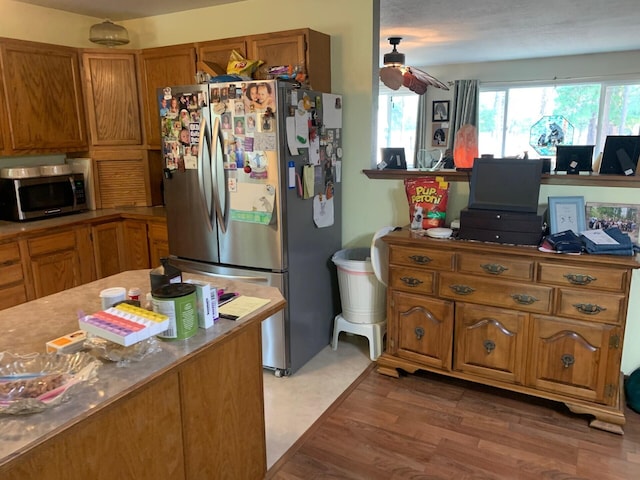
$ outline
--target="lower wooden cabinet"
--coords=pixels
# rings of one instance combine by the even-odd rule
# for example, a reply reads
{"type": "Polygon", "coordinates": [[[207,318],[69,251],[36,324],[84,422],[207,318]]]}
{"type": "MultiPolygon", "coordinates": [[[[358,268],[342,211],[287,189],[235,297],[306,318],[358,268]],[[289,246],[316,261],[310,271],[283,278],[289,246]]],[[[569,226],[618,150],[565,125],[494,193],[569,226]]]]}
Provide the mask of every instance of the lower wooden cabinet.
{"type": "Polygon", "coordinates": [[[81,224],[64,227],[53,227],[49,230],[6,240],[0,242],[0,310],[54,293],[128,270],[146,269],[160,265],[160,258],[169,256],[166,222],[160,218],[123,218],[118,216],[104,221],[93,219],[81,224]]]}
{"type": "Polygon", "coordinates": [[[150,267],[154,268],[160,265],[160,259],[169,256],[168,236],[166,222],[150,221],[148,225],[149,229],[149,239],[150,267]]]}
{"type": "Polygon", "coordinates": [[[28,260],[34,291],[36,298],[62,291],[79,285],[81,276],[80,258],[76,245],[76,239],[74,230],[70,229],[57,233],[43,235],[26,240],[26,248],[29,256],[28,260]]]}
{"type": "Polygon", "coordinates": [[[632,271],[640,266],[634,257],[595,255],[572,256],[543,253],[531,248],[485,243],[415,237],[405,229],[383,237],[389,246],[389,282],[387,290],[387,340],[385,352],[377,359],[379,373],[398,377],[398,368],[410,372],[425,370],[565,403],[574,412],[593,416],[592,426],[621,434],[625,421],[620,366],[632,271]]]}
{"type": "Polygon", "coordinates": [[[25,282],[25,273],[23,270],[19,245],[17,241],[11,241],[0,244],[0,309],[6,308],[23,303],[27,301],[27,286],[25,282]]]}
{"type": "Polygon", "coordinates": [[[102,278],[119,273],[124,270],[124,248],[122,226],[121,220],[91,226],[93,242],[93,252],[95,261],[97,278],[102,278]]]}

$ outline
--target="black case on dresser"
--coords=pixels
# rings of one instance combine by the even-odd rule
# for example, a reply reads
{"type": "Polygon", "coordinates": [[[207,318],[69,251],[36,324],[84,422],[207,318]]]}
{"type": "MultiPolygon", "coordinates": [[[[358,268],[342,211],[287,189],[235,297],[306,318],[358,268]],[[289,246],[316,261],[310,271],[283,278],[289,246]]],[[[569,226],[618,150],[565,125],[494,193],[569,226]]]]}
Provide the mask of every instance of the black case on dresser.
{"type": "Polygon", "coordinates": [[[460,214],[460,229],[458,235],[459,239],[483,241],[499,243],[523,245],[539,245],[546,228],[545,217],[546,208],[542,207],[535,213],[494,210],[487,210],[464,208],[460,214]]]}

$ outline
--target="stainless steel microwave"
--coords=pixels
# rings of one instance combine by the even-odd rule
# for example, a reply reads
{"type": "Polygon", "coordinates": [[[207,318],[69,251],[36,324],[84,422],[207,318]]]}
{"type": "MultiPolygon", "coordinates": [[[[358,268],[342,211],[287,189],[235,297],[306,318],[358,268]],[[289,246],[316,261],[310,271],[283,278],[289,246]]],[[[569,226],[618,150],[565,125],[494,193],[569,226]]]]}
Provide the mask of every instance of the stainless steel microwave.
{"type": "Polygon", "coordinates": [[[87,210],[84,176],[80,172],[66,175],[46,176],[26,178],[0,178],[0,217],[4,220],[21,221],[52,217],[87,210]]]}

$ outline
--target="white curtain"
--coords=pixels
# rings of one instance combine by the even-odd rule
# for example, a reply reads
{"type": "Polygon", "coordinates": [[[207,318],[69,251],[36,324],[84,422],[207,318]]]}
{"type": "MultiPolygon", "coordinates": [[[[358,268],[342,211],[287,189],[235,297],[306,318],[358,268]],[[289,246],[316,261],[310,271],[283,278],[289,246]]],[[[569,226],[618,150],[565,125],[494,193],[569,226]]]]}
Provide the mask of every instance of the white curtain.
{"type": "Polygon", "coordinates": [[[416,133],[414,155],[414,166],[418,168],[418,155],[421,149],[426,149],[430,148],[430,143],[431,137],[427,130],[429,121],[427,104],[426,99],[426,95],[420,95],[418,103],[416,127],[416,133]]]}

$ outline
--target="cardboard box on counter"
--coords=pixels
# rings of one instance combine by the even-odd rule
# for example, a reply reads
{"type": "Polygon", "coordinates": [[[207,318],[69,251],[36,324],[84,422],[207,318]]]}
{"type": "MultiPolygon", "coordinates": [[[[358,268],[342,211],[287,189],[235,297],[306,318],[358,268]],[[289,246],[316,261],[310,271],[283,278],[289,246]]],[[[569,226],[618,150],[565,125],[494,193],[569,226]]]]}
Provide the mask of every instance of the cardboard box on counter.
{"type": "Polygon", "coordinates": [[[212,286],[208,283],[192,279],[188,279],[183,282],[196,285],[196,292],[199,328],[210,328],[219,317],[218,308],[218,299],[217,288],[212,286]]]}

